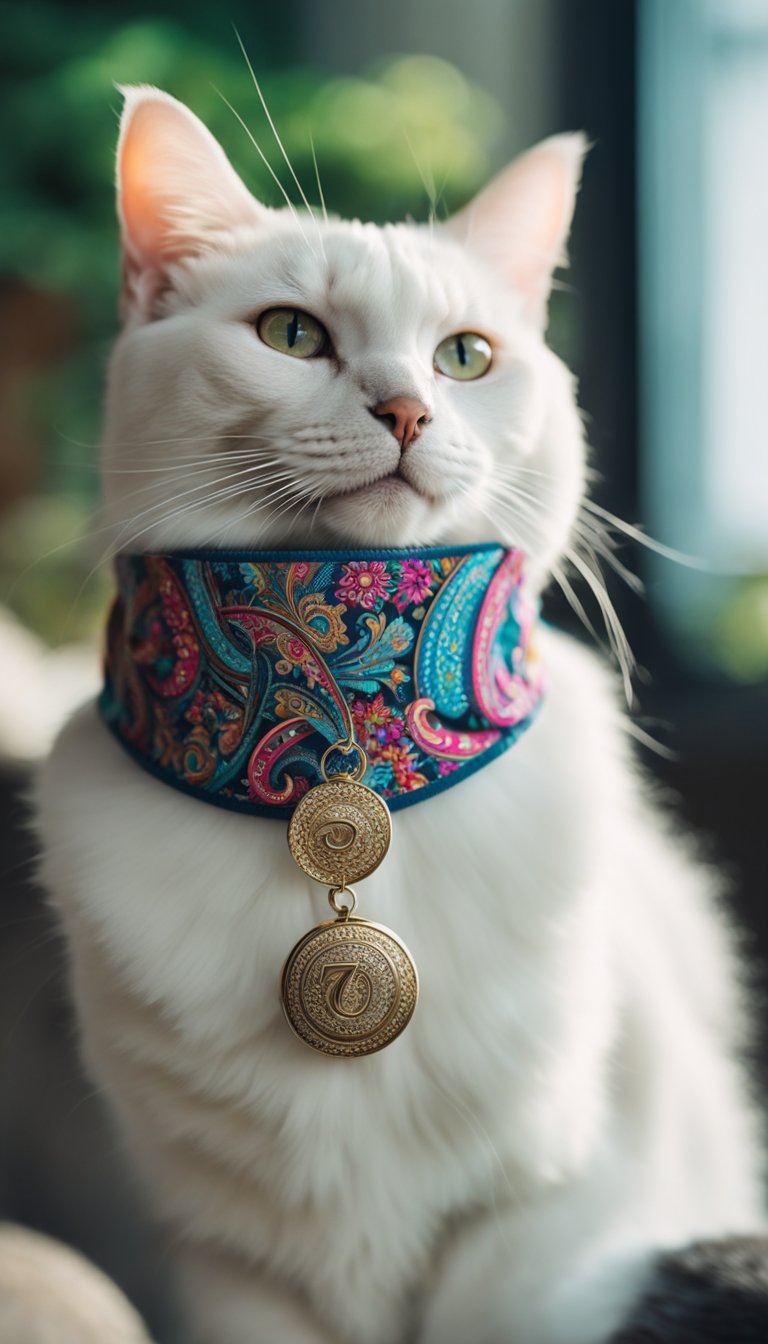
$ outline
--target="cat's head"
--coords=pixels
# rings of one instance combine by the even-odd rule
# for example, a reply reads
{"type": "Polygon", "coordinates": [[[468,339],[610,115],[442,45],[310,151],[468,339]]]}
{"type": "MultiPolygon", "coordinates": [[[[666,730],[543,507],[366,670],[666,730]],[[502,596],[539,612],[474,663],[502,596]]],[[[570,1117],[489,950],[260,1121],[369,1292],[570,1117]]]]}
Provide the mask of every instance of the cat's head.
{"type": "Polygon", "coordinates": [[[546,141],[514,162],[455,217],[444,223],[375,225],[323,217],[323,212],[267,209],[250,194],[205,126],[183,105],[153,88],[127,88],[118,151],[119,212],[122,227],[124,327],[111,361],[104,440],[105,506],[117,547],[151,550],[154,546],[363,547],[501,540],[527,550],[539,583],[567,540],[583,486],[583,443],[570,374],[544,344],[545,313],[553,269],[562,260],[585,148],[581,135],[565,135],[546,141]]]}

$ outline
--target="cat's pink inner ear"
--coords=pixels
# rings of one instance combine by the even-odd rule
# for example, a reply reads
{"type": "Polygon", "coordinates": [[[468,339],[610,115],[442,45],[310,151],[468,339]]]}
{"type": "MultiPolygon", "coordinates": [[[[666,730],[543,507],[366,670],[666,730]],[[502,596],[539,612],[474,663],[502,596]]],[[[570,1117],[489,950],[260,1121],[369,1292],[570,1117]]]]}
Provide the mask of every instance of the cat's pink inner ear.
{"type": "Polygon", "coordinates": [[[567,261],[565,250],[587,145],[581,132],[556,136],[544,141],[518,158],[495,178],[461,211],[448,222],[448,229],[466,245],[484,257],[522,297],[526,316],[539,325],[544,325],[553,270],[567,261]]]}
{"type": "Polygon", "coordinates": [[[120,89],[125,98],[120,131],[117,166],[118,210],[122,231],[124,299],[126,310],[150,317],[157,298],[168,286],[168,264],[206,251],[230,230],[242,225],[258,225],[268,213],[248,191],[211,133],[186,106],[159,90],[143,86],[120,89]]]}

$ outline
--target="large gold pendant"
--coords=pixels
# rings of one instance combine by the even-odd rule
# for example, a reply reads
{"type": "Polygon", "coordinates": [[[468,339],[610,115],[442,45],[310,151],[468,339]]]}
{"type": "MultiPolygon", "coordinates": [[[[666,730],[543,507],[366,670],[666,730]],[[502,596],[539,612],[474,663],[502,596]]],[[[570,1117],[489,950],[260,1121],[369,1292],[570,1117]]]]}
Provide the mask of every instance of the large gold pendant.
{"type": "Polygon", "coordinates": [[[354,916],[358,898],[349,884],[363,879],[377,868],[386,854],[391,840],[391,817],[385,801],[358,780],[366,765],[364,754],[355,743],[340,750],[356,750],[361,756],[355,773],[331,775],[303,796],[291,819],[287,838],[297,864],[313,879],[330,885],[329,900],[338,917],[312,928],[292,949],[282,974],[282,1002],[287,1019],[297,1036],[318,1051],[338,1057],[357,1057],[374,1053],[393,1041],[410,1021],[418,999],[418,978],[415,965],[405,945],[389,928],[354,916]]]}
{"type": "Polygon", "coordinates": [[[392,931],[367,920],[344,915],[311,929],[295,946],[286,962],[282,979],[283,1007],[295,1035],[317,1050],[330,1055],[349,1058],[372,1054],[395,1040],[411,1019],[418,997],[417,971],[408,950],[392,931]]]}

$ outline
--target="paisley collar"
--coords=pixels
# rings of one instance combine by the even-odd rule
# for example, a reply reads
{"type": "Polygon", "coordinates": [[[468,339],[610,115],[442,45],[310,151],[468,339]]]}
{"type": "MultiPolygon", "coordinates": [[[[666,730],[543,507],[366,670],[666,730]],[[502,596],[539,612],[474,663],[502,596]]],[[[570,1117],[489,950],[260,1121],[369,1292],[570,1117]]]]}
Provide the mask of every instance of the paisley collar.
{"type": "Polygon", "coordinates": [[[530,643],[535,611],[523,592],[523,553],[493,543],[466,547],[337,552],[204,551],[122,555],[117,562],[118,593],[109,620],[101,715],[120,743],[154,776],[202,800],[248,813],[288,817],[304,793],[321,780],[320,761],[327,747],[346,733],[350,723],[368,761],[364,782],[386,799],[393,810],[427,799],[471,774],[511,746],[536,716],[544,681],[530,643]]]}

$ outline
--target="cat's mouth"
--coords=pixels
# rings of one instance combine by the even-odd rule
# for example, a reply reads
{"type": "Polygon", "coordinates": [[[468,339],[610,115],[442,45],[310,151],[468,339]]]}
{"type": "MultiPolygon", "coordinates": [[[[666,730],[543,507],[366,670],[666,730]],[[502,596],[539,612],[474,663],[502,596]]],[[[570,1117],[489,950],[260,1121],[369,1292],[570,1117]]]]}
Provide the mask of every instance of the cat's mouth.
{"type": "Polygon", "coordinates": [[[367,502],[375,502],[383,504],[416,499],[432,507],[438,507],[441,501],[405,479],[399,469],[364,485],[350,487],[324,495],[324,502],[336,500],[367,502]]]}

